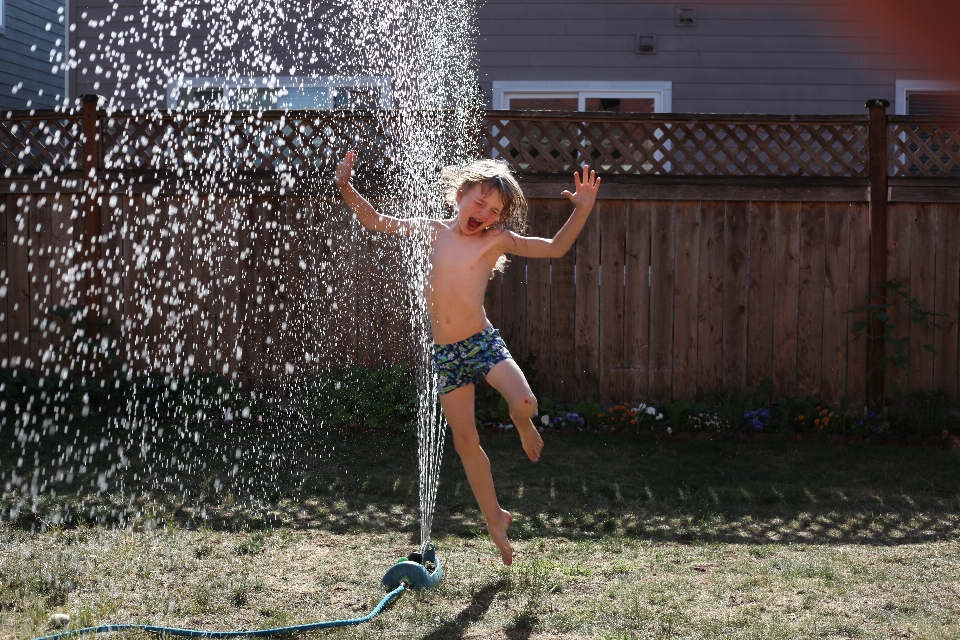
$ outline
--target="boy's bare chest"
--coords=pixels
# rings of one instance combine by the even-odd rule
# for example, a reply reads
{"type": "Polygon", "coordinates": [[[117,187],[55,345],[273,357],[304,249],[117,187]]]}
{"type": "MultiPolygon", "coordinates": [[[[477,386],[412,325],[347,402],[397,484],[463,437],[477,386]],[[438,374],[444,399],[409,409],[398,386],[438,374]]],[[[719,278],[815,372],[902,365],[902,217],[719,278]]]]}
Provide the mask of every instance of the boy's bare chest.
{"type": "Polygon", "coordinates": [[[431,262],[435,276],[455,274],[466,275],[474,271],[488,275],[494,264],[496,257],[491,260],[490,256],[492,244],[487,238],[469,237],[465,238],[454,234],[442,233],[434,240],[431,262]]]}

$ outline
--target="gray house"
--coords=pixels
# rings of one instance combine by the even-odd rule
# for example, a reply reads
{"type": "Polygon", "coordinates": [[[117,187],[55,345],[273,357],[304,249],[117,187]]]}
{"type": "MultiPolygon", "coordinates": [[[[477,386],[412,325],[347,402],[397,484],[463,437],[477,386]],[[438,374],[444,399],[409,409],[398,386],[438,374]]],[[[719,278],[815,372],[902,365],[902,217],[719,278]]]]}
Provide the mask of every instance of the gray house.
{"type": "Polygon", "coordinates": [[[0,0],[0,109],[48,109],[62,104],[67,96],[64,69],[66,46],[67,20],[65,0],[0,0]]]}
{"type": "MultiPolygon", "coordinates": [[[[926,62],[878,33],[866,18],[839,13],[832,5],[794,0],[698,0],[689,3],[624,0],[486,0],[477,6],[476,62],[480,86],[491,108],[725,113],[820,114],[863,113],[866,98],[887,98],[897,113],[931,113],[957,110],[960,86],[939,75],[926,62]]],[[[103,38],[144,18],[144,4],[137,0],[121,0],[115,5],[79,0],[71,10],[77,28],[70,41],[88,46],[75,58],[79,67],[68,80],[70,98],[95,91],[122,106],[270,106],[283,107],[388,106],[390,79],[323,67],[318,57],[301,55],[307,48],[323,49],[323,39],[304,35],[322,31],[326,13],[317,12],[297,43],[234,41],[225,52],[234,57],[247,46],[269,49],[277,63],[269,76],[252,69],[243,86],[215,73],[215,52],[204,51],[202,71],[196,63],[177,63],[187,33],[197,42],[207,25],[177,15],[166,24],[181,32],[160,42],[155,32],[108,44],[103,38]],[[165,77],[136,71],[142,64],[144,70],[164,68],[165,77]],[[286,76],[290,61],[296,58],[296,72],[286,76]]],[[[296,20],[300,5],[293,5],[290,15],[296,20]]]]}

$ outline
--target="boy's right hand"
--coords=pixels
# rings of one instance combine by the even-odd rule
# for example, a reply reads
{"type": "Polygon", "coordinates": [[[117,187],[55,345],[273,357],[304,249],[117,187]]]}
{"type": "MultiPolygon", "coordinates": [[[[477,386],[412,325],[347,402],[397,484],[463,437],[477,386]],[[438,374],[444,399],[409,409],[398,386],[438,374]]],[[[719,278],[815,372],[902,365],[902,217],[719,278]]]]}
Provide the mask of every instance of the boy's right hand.
{"type": "Polygon", "coordinates": [[[338,164],[336,168],[334,179],[335,184],[341,188],[350,184],[350,180],[357,156],[355,151],[350,150],[338,164]]]}

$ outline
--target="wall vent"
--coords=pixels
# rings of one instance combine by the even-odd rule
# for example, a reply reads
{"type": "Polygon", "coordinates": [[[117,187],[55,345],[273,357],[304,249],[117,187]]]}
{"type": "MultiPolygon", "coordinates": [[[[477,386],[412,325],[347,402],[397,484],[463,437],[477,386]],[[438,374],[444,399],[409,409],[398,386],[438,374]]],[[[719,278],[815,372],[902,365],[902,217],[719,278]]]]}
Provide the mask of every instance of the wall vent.
{"type": "Polygon", "coordinates": [[[635,53],[640,54],[651,54],[656,53],[656,35],[640,35],[636,35],[635,53]]]}
{"type": "Polygon", "coordinates": [[[693,27],[697,26],[697,11],[696,7],[680,7],[676,7],[675,20],[675,25],[679,27],[693,27]]]}

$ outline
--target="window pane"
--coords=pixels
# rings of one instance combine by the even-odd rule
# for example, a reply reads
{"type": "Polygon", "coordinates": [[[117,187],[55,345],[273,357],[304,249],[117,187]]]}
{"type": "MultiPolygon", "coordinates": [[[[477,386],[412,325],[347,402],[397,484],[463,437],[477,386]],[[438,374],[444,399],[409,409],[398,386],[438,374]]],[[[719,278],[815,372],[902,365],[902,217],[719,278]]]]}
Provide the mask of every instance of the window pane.
{"type": "Polygon", "coordinates": [[[654,99],[650,98],[585,98],[585,111],[592,111],[623,112],[638,113],[654,113],[654,99]]]}
{"type": "Polygon", "coordinates": [[[960,93],[956,92],[909,92],[907,98],[909,115],[919,115],[950,116],[960,114],[960,93]]]}
{"type": "Polygon", "coordinates": [[[181,105],[188,109],[201,109],[220,108],[222,105],[223,90],[219,88],[213,88],[201,89],[191,88],[180,92],[180,97],[181,105]]]}
{"type": "Polygon", "coordinates": [[[231,102],[231,107],[239,109],[273,109],[277,108],[277,90],[266,88],[237,88],[234,93],[231,102]]]}
{"type": "Polygon", "coordinates": [[[520,110],[557,110],[574,111],[578,110],[578,98],[509,98],[509,109],[520,110]]]}
{"type": "Polygon", "coordinates": [[[285,109],[320,109],[327,108],[328,103],[327,90],[325,87],[291,87],[283,90],[284,94],[279,96],[277,101],[276,108],[285,109]]]}
{"type": "Polygon", "coordinates": [[[334,109],[379,109],[381,106],[381,97],[379,88],[369,87],[337,87],[331,91],[332,100],[334,109]]]}

